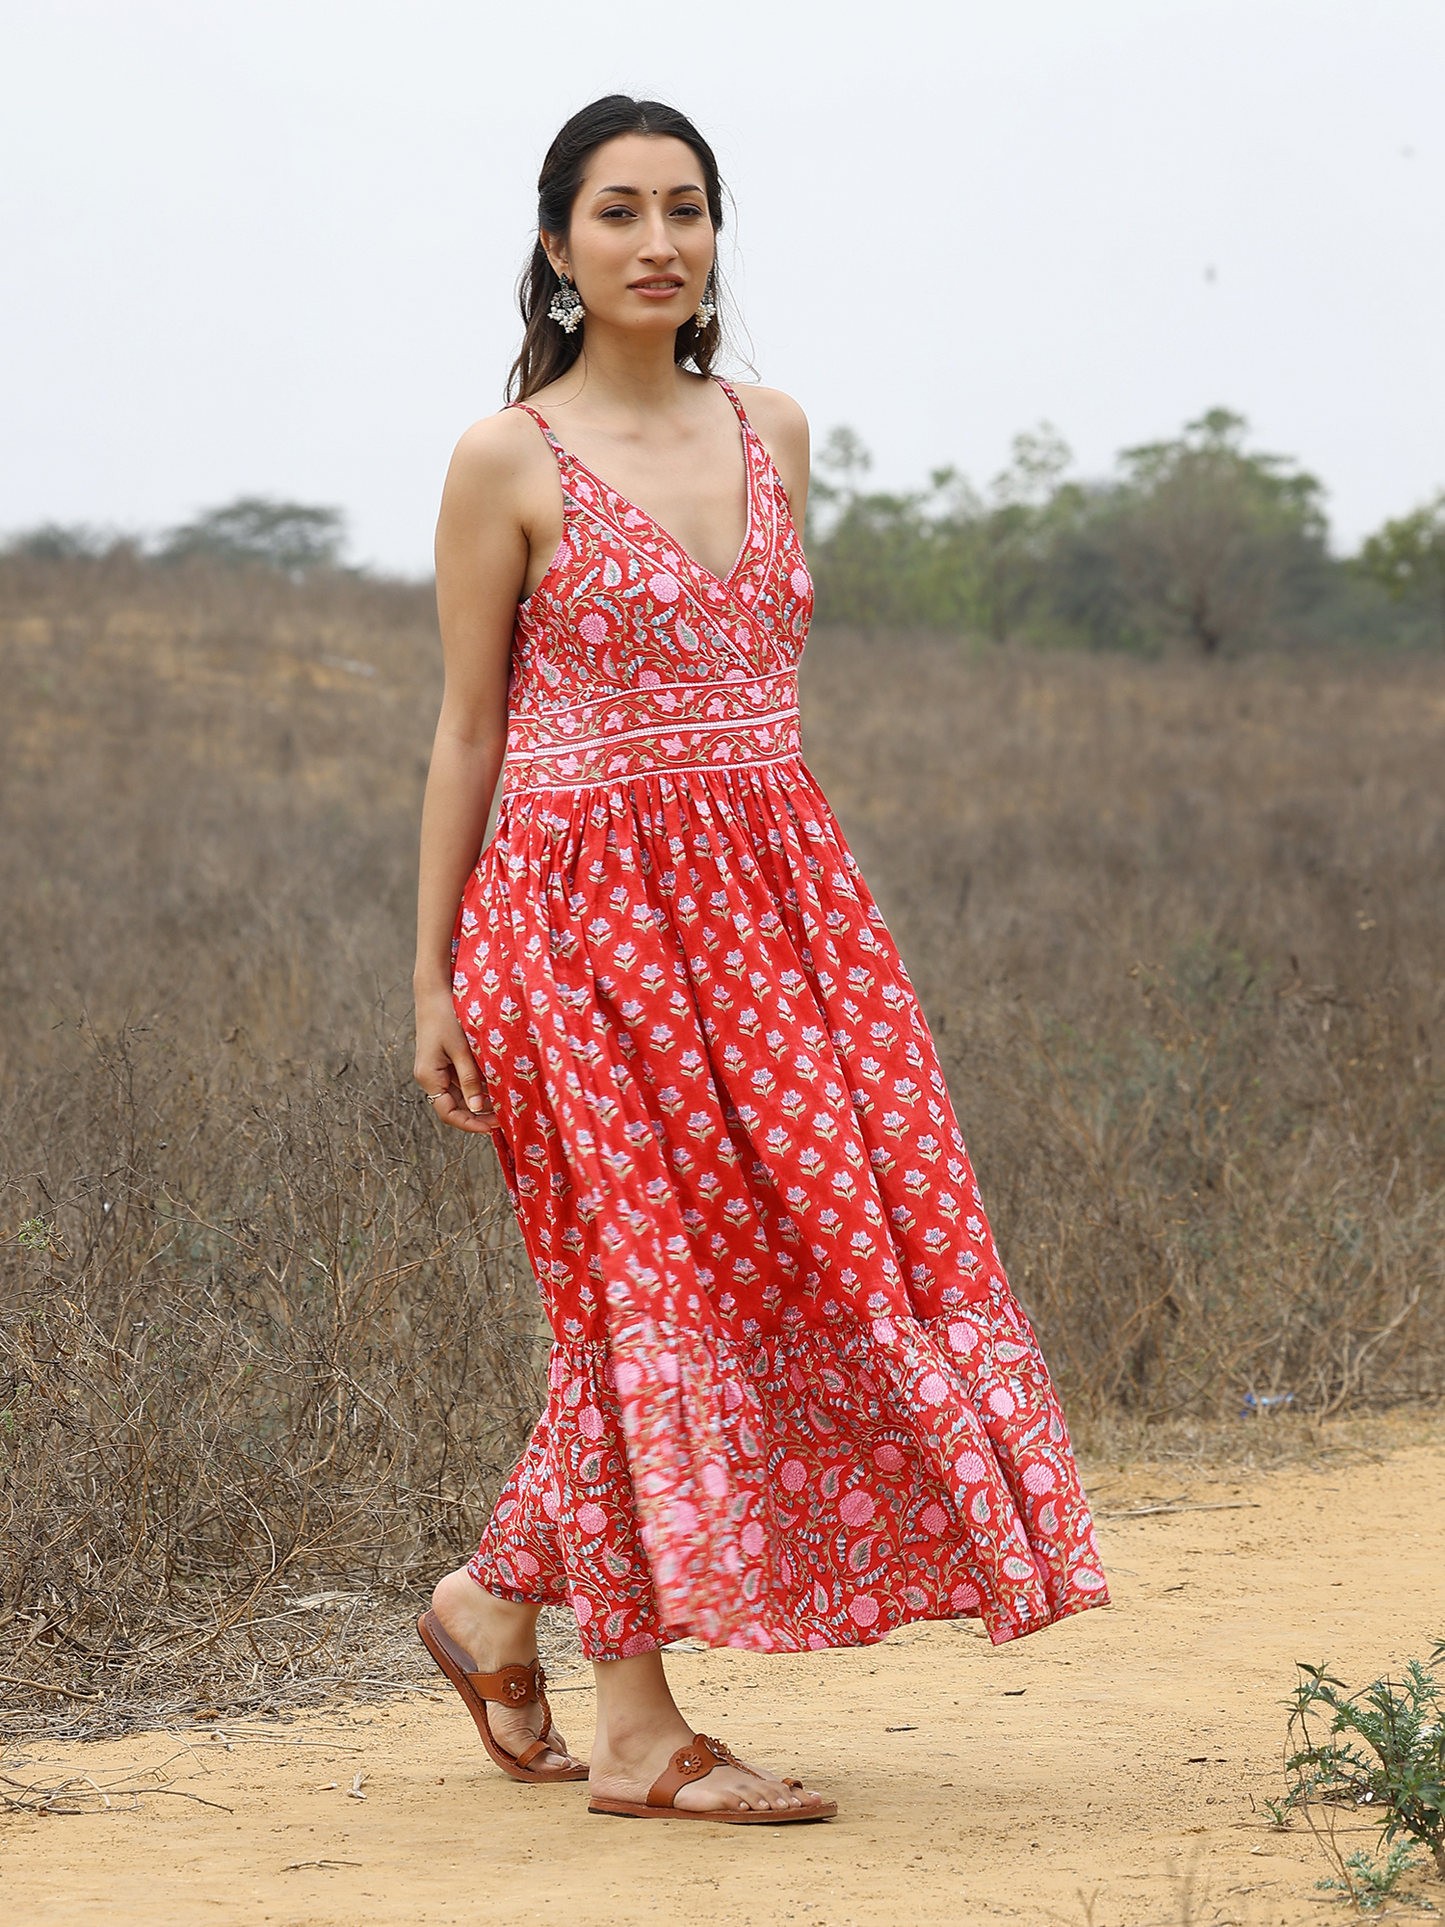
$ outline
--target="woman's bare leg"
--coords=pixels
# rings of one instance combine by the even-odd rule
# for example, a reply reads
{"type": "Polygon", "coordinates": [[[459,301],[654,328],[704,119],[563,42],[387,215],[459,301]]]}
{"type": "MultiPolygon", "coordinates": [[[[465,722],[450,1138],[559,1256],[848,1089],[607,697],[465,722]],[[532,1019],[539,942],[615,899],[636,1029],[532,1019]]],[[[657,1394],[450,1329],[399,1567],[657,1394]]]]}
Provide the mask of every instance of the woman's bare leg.
{"type": "MultiPolygon", "coordinates": [[[[673,1753],[691,1740],[693,1731],[676,1706],[665,1676],[661,1652],[656,1650],[631,1658],[593,1663],[597,1692],[597,1727],[588,1782],[594,1794],[635,1803],[645,1803],[649,1789],[665,1770],[673,1753]]],[[[676,1807],[702,1809],[725,1807],[759,1810],[791,1809],[820,1802],[817,1793],[796,1790],[770,1775],[747,1768],[721,1766],[680,1788],[673,1801],[676,1807]]]]}
{"type": "MultiPolygon", "coordinates": [[[[479,1587],[464,1567],[445,1576],[432,1594],[432,1610],[451,1639],[471,1656],[473,1671],[494,1672],[508,1665],[527,1665],[537,1657],[536,1628],[540,1607],[506,1601],[479,1587]]],[[[535,1700],[531,1705],[512,1709],[489,1701],[487,1709],[489,1726],[500,1744],[515,1755],[541,1736],[541,1711],[535,1700]]],[[[564,1753],[550,1750],[532,1762],[532,1767],[548,1769],[583,1763],[564,1753]]],[[[554,1734],[563,1745],[561,1733],[554,1734]]]]}

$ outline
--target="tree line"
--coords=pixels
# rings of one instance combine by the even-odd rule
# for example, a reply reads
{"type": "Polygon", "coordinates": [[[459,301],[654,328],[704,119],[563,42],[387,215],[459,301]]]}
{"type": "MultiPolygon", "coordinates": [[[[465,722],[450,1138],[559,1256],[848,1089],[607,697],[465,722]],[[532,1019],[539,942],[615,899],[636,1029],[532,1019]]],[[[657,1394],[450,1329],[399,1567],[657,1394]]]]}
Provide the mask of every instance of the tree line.
{"type": "Polygon", "coordinates": [[[1175,645],[1210,657],[1242,649],[1341,641],[1387,644],[1445,642],[1445,491],[1411,514],[1388,522],[1347,559],[1331,554],[1321,483],[1289,458],[1252,449],[1245,418],[1219,407],[1186,425],[1179,437],[1123,450],[1112,478],[1074,480],[1068,444],[1048,425],[1015,438],[1010,463],[982,493],[950,466],[935,471],[924,490],[900,494],[868,490],[869,453],[853,430],[837,427],[822,444],[810,507],[807,545],[820,619],[866,629],[957,631],[994,640],[1156,652],[1175,645]]]}
{"type": "MultiPolygon", "coordinates": [[[[982,493],[952,466],[934,470],[925,489],[899,494],[868,490],[871,457],[854,430],[836,427],[823,442],[810,495],[807,543],[820,620],[866,630],[928,630],[1047,645],[1158,652],[1179,645],[1209,657],[1242,649],[1340,642],[1373,645],[1445,644],[1445,490],[1406,516],[1388,521],[1349,558],[1332,554],[1321,483],[1290,458],[1251,448],[1245,418],[1219,407],[1186,425],[1179,437],[1122,450],[1113,477],[1091,481],[1073,478],[1070,448],[1048,424],[1014,438],[1010,463],[982,493]]],[[[94,558],[123,548],[146,562],[169,566],[195,558],[279,570],[293,577],[340,567],[347,527],[340,509],[246,495],[147,540],[51,523],[10,538],[0,553],[54,560],[94,558]]]]}
{"type": "Polygon", "coordinates": [[[266,567],[298,578],[319,569],[339,568],[347,537],[346,516],[339,509],[257,496],[241,496],[149,539],[83,524],[46,523],[14,535],[0,547],[0,553],[49,561],[96,560],[121,550],[156,564],[171,565],[199,558],[233,565],[266,567]]]}

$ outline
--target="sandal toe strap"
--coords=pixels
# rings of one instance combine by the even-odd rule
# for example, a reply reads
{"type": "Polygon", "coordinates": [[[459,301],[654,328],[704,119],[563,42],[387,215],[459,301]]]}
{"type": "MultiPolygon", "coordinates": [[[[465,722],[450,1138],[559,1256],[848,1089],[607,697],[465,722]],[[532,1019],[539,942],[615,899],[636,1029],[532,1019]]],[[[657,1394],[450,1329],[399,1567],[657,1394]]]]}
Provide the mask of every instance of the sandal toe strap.
{"type": "Polygon", "coordinates": [[[717,1766],[738,1764],[733,1754],[723,1741],[696,1734],[689,1743],[675,1752],[668,1766],[649,1790],[647,1806],[666,1808],[673,1806],[675,1794],[685,1785],[704,1776],[717,1766]]]}
{"type": "Polygon", "coordinates": [[[491,1673],[468,1673],[468,1681],[481,1699],[513,1709],[518,1709],[538,1703],[541,1711],[540,1737],[512,1756],[519,1767],[526,1769],[537,1759],[549,1751],[565,1751],[556,1741],[550,1706],[545,1692],[546,1676],[539,1658],[528,1665],[512,1665],[491,1673]]]}

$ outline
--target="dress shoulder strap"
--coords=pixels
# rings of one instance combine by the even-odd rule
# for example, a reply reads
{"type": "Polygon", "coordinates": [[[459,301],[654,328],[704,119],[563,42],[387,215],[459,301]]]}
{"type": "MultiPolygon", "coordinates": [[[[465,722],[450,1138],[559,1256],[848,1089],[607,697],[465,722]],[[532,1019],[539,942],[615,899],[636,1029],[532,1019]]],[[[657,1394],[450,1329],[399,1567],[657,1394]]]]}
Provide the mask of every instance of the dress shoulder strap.
{"type": "Polygon", "coordinates": [[[771,457],[766,445],[753,426],[739,396],[731,384],[720,376],[712,376],[713,380],[728,398],[739,420],[750,495],[758,481],[772,466],[771,457]]]}
{"type": "Polygon", "coordinates": [[[567,452],[558,441],[548,423],[540,413],[524,401],[515,401],[505,405],[509,408],[515,408],[531,417],[543,434],[561,466],[567,458],[567,452]]]}
{"type": "Polygon", "coordinates": [[[720,376],[711,377],[729,400],[744,427],[745,431],[751,432],[751,424],[739,397],[730,383],[720,376]]]}

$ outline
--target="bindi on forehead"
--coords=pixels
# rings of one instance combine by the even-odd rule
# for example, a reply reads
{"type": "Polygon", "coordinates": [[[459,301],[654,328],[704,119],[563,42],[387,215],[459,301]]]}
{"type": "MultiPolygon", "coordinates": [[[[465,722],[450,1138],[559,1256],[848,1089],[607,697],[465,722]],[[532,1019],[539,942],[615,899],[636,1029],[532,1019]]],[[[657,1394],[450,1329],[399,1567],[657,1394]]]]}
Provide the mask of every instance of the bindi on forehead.
{"type": "MultiPolygon", "coordinates": [[[[600,186],[594,193],[594,198],[614,194],[641,198],[642,191],[639,187],[617,183],[600,186]]],[[[696,183],[683,183],[669,190],[669,195],[700,194],[704,193],[704,189],[696,183]]],[[[649,190],[655,198],[660,194],[660,190],[656,188],[649,190]]]]}

